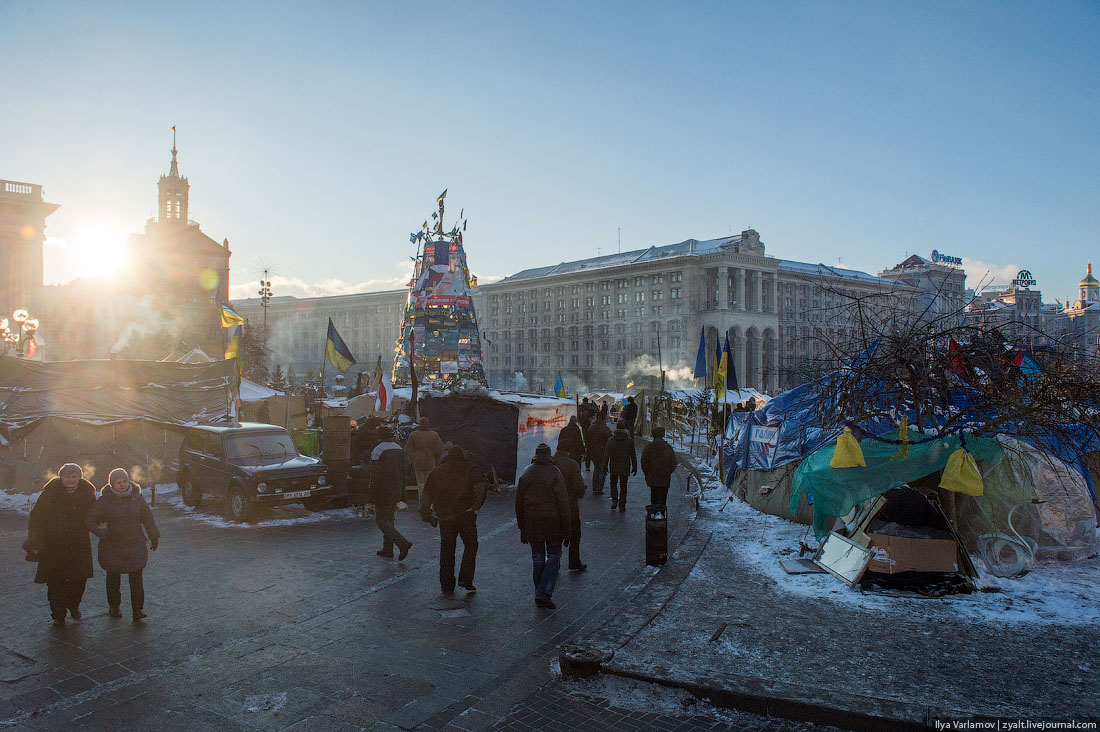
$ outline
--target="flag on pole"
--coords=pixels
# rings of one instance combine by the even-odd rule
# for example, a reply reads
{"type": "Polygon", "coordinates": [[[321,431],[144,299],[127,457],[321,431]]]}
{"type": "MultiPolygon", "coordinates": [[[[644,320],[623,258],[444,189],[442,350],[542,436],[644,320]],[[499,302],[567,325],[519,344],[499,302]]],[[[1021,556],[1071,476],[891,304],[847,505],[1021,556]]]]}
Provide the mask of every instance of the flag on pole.
{"type": "Polygon", "coordinates": [[[337,331],[330,317],[329,319],[327,337],[325,348],[325,355],[329,363],[342,372],[346,372],[356,362],[349,349],[337,331]]]}
{"type": "MultiPolygon", "coordinates": [[[[726,391],[726,376],[728,365],[728,350],[724,352],[720,344],[716,343],[717,347],[716,354],[716,359],[713,385],[715,393],[718,398],[724,398],[726,391]]],[[[728,334],[727,336],[726,347],[728,348],[728,334]]]]}
{"type": "Polygon", "coordinates": [[[736,392],[739,390],[739,386],[734,363],[732,358],[732,354],[729,343],[728,332],[726,336],[723,351],[727,366],[726,377],[726,390],[736,392]]]}
{"type": "Polygon", "coordinates": [[[243,325],[239,324],[234,326],[230,332],[230,336],[224,358],[227,360],[233,358],[240,359],[242,353],[243,325]]]}
{"type": "Polygon", "coordinates": [[[377,386],[377,392],[375,408],[375,413],[388,413],[391,409],[392,405],[393,389],[389,374],[383,371],[379,379],[377,386]]]}
{"type": "Polygon", "coordinates": [[[633,387],[635,383],[634,380],[630,380],[626,385],[625,389],[629,389],[633,387]]]}
{"type": "Polygon", "coordinates": [[[230,327],[243,325],[244,319],[227,304],[221,304],[221,319],[222,327],[230,327]]]}
{"type": "Polygon", "coordinates": [[[554,386],[554,390],[555,396],[562,397],[566,397],[566,392],[563,380],[559,370],[554,386]]]}
{"type": "Polygon", "coordinates": [[[38,349],[36,340],[32,335],[27,337],[25,347],[25,358],[33,358],[36,354],[38,349]]]}
{"type": "Polygon", "coordinates": [[[701,328],[699,343],[693,376],[696,379],[705,379],[707,370],[708,361],[706,353],[706,349],[705,328],[701,328]]]}
{"type": "Polygon", "coordinates": [[[445,189],[437,198],[437,203],[441,203],[446,197],[447,193],[447,189],[445,189]]]}

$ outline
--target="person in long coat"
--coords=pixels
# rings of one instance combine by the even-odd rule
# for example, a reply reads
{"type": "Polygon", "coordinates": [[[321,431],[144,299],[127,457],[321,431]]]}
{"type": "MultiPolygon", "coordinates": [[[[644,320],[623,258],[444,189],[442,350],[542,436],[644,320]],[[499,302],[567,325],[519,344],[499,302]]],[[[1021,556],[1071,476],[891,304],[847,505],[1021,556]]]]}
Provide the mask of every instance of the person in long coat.
{"type": "Polygon", "coordinates": [[[81,618],[80,605],[88,579],[93,576],[93,569],[90,536],[85,524],[85,518],[96,501],[94,485],[83,479],[82,470],[77,464],[69,463],[61,467],[57,476],[47,483],[30,513],[27,540],[23,547],[31,554],[37,554],[38,561],[34,582],[47,585],[47,596],[54,625],[64,625],[67,611],[75,621],[81,618]]]}
{"type": "Polygon", "coordinates": [[[421,417],[418,422],[418,427],[409,434],[404,449],[414,468],[418,490],[418,501],[422,499],[426,481],[429,474],[436,466],[445,449],[444,444],[438,433],[429,428],[429,417],[421,417]]]}
{"type": "Polygon", "coordinates": [[[604,456],[606,445],[612,434],[611,429],[606,425],[606,413],[601,411],[591,426],[586,430],[585,441],[588,458],[593,462],[594,466],[592,478],[592,487],[593,495],[603,495],[606,472],[604,456]]]}
{"type": "Polygon", "coordinates": [[[110,617],[121,618],[121,575],[126,574],[128,578],[132,615],[135,622],[148,617],[143,608],[145,597],[142,573],[148,562],[147,540],[153,551],[157,549],[160,534],[151,511],[142,494],[140,486],[131,480],[126,470],[118,467],[110,472],[108,484],[101,490],[100,496],[85,519],[86,527],[100,538],[98,552],[100,565],[106,572],[106,589],[110,617]]]}
{"type": "Polygon", "coordinates": [[[582,563],[579,550],[581,531],[580,511],[578,500],[584,496],[586,489],[580,465],[564,452],[559,444],[558,450],[553,457],[555,465],[563,475],[569,499],[570,516],[569,537],[568,547],[569,551],[568,566],[569,571],[582,571],[586,570],[586,564],[582,563]]]}
{"type": "Polygon", "coordinates": [[[469,593],[477,592],[473,584],[478,547],[477,512],[484,503],[486,486],[484,480],[461,446],[452,446],[438,466],[429,473],[420,504],[420,512],[423,520],[438,525],[440,536],[440,590],[445,594],[453,593],[455,586],[455,557],[458,537],[462,539],[464,548],[457,583],[469,593]]]}
{"type": "Polygon", "coordinates": [[[553,610],[556,606],[552,601],[552,595],[558,576],[563,543],[568,545],[570,520],[569,501],[564,478],[554,463],[549,446],[544,443],[538,446],[531,464],[521,473],[516,490],[515,508],[521,543],[530,545],[533,567],[533,580],[535,588],[535,605],[553,610]]]}
{"type": "Polygon", "coordinates": [[[634,441],[625,424],[620,421],[611,437],[608,441],[604,452],[603,463],[610,476],[611,504],[612,509],[618,508],[620,512],[625,511],[627,496],[627,485],[629,475],[637,475],[637,456],[634,441]]]}
{"type": "Polygon", "coordinates": [[[678,464],[674,449],[664,439],[665,431],[663,427],[655,426],[652,430],[653,441],[643,449],[641,457],[641,467],[647,484],[651,490],[650,504],[665,505],[669,488],[671,483],[671,476],[678,464]]]}
{"type": "Polygon", "coordinates": [[[570,416],[567,425],[560,430],[557,442],[558,449],[565,452],[574,460],[579,463],[583,460],[585,451],[585,445],[581,428],[579,424],[576,416],[570,416]]]}

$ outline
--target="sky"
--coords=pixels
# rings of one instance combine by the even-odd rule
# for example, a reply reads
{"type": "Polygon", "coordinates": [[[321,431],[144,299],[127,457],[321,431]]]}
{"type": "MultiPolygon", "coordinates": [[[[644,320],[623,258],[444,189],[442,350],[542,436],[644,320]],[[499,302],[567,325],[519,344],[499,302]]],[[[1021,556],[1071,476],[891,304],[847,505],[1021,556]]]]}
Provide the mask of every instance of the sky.
{"type": "Polygon", "coordinates": [[[462,208],[469,222],[465,243],[471,269],[484,279],[617,250],[703,239],[757,229],[770,255],[878,272],[911,254],[938,251],[965,258],[969,285],[1007,282],[1021,267],[1032,271],[1047,301],[1073,295],[1087,260],[1100,253],[1100,2],[716,2],[100,3],[0,1],[0,100],[0,178],[44,184],[47,199],[62,206],[47,222],[46,280],[59,283],[110,265],[110,243],[140,230],[155,210],[157,178],[169,169],[172,125],[178,126],[179,167],[190,180],[191,215],[213,239],[230,241],[232,295],[254,295],[260,273],[268,267],[276,295],[332,294],[401,287],[410,268],[410,236],[433,210],[436,195],[448,188],[447,225],[462,208]]]}

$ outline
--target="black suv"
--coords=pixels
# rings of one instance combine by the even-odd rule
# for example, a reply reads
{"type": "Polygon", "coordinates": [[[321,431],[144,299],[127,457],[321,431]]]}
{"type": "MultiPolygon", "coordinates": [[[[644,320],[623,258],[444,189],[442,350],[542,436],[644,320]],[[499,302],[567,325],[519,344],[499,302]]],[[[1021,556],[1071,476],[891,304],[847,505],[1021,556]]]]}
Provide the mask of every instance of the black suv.
{"type": "Polygon", "coordinates": [[[189,429],[180,448],[178,483],[184,503],[194,507],[200,505],[204,493],[225,497],[227,517],[239,522],[249,520],[254,508],[300,502],[309,510],[320,510],[331,499],[345,494],[328,484],[325,466],[316,458],[300,455],[290,434],[282,427],[258,423],[243,423],[233,426],[197,426],[189,429]]]}

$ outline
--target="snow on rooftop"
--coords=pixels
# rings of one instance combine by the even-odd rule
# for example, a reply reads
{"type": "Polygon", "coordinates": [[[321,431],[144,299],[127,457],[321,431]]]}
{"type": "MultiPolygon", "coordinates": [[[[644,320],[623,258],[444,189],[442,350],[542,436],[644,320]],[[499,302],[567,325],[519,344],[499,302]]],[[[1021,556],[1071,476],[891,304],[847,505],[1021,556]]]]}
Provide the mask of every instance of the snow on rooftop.
{"type": "Polygon", "coordinates": [[[784,259],[779,261],[779,270],[818,277],[830,277],[882,284],[892,287],[909,287],[892,279],[878,277],[862,271],[843,267],[834,267],[819,263],[815,264],[784,259]]]}
{"type": "Polygon", "coordinates": [[[607,268],[637,263],[648,262],[672,257],[693,256],[719,251],[722,247],[741,241],[741,234],[712,240],[701,240],[690,239],[676,244],[657,246],[580,260],[524,270],[503,279],[502,283],[547,276],[566,274],[584,270],[607,268]]]}

